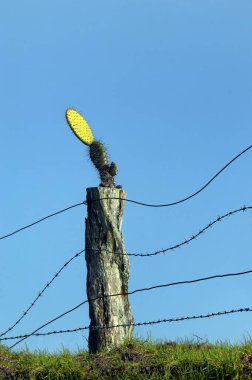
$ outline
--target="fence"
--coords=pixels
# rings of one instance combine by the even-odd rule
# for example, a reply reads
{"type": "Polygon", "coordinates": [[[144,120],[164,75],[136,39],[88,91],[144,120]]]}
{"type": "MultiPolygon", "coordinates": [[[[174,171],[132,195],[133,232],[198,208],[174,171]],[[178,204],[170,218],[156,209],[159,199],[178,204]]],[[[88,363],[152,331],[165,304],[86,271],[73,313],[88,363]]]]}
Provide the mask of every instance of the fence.
{"type": "MultiPolygon", "coordinates": [[[[54,334],[72,333],[89,329],[89,326],[80,327],[73,329],[50,331],[43,333],[38,332],[43,328],[88,303],[87,299],[76,306],[52,319],[28,334],[4,337],[17,326],[28,314],[42,295],[60,275],[62,271],[68,267],[72,261],[78,258],[85,251],[84,249],[79,252],[74,254],[69,260],[65,262],[52,278],[46,284],[29,306],[21,315],[14,324],[0,334],[0,342],[4,341],[19,340],[8,348],[12,348],[26,339],[32,336],[46,336],[54,334]]],[[[177,249],[184,245],[188,244],[204,233],[218,223],[227,218],[252,209],[252,206],[243,206],[220,216],[219,216],[194,235],[177,244],[164,249],[149,253],[126,253],[130,256],[139,257],[150,257],[168,253],[177,249]]],[[[203,319],[212,317],[237,313],[252,312],[251,308],[247,307],[245,308],[235,309],[210,313],[203,315],[197,315],[151,321],[143,322],[139,322],[127,325],[99,326],[93,326],[94,329],[114,328],[127,326],[131,325],[135,326],[154,325],[154,324],[179,322],[188,320],[203,319]]],[[[145,288],[136,289],[127,293],[108,294],[102,297],[115,297],[121,295],[132,295],[136,293],[150,291],[156,289],[200,282],[207,281],[218,278],[223,278],[247,275],[252,273],[252,268],[246,271],[233,273],[217,274],[212,276],[199,278],[195,279],[157,285],[145,288]]],[[[197,191],[187,197],[175,202],[156,205],[143,203],[135,200],[125,199],[125,201],[147,207],[166,207],[173,206],[186,201],[197,195],[202,191],[219,175],[231,164],[245,153],[252,148],[252,145],[250,145],[230,161],[202,187],[197,191]]],[[[1,237],[0,240],[8,238],[24,230],[55,216],[79,206],[88,204],[84,201],[73,205],[51,214],[1,237]]],[[[92,300],[103,298],[99,296],[92,300]]]]}

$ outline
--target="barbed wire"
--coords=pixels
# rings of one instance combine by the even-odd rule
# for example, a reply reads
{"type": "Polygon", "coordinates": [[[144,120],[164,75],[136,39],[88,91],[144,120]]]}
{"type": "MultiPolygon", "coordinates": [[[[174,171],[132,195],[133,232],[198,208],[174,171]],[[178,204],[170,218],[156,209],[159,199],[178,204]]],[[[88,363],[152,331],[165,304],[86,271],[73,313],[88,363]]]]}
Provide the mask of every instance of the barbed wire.
{"type": "Polygon", "coordinates": [[[29,312],[34,306],[38,300],[43,294],[58,277],[63,270],[75,259],[81,255],[84,251],[83,249],[82,251],[81,251],[77,253],[73,256],[58,270],[52,278],[44,287],[38,294],[37,296],[30,305],[23,313],[21,316],[15,323],[2,333],[0,334],[0,338],[5,335],[12,330],[22,321],[24,317],[28,315],[29,312]]]}
{"type": "Polygon", "coordinates": [[[185,284],[190,284],[210,280],[218,278],[222,278],[245,275],[252,273],[252,269],[247,271],[216,275],[195,279],[191,280],[187,280],[158,285],[138,289],[125,293],[118,293],[106,295],[98,296],[94,298],[85,300],[73,308],[70,309],[56,317],[39,327],[31,333],[16,343],[15,345],[21,342],[31,336],[35,335],[38,331],[59,319],[68,314],[74,311],[88,302],[111,297],[131,295],[140,292],[148,291],[160,288],[169,287],[185,284]]]}
{"type": "MultiPolygon", "coordinates": [[[[218,216],[216,219],[190,238],[180,243],[164,249],[150,253],[145,254],[141,253],[138,254],[134,253],[123,254],[119,252],[114,252],[121,255],[135,256],[140,257],[148,257],[157,255],[162,253],[162,254],[175,249],[179,248],[184,245],[189,243],[210,228],[215,224],[230,216],[242,211],[244,212],[249,209],[252,209],[252,206],[244,206],[240,208],[229,212],[221,216],[218,216]]],[[[88,248],[88,249],[80,251],[68,260],[53,277],[45,286],[28,308],[24,311],[20,318],[10,327],[7,330],[0,334],[0,337],[4,336],[20,323],[23,318],[25,317],[45,291],[59,275],[63,269],[67,267],[71,261],[80,256],[80,254],[87,250],[99,251],[101,250],[88,248]]]]}
{"type": "MultiPolygon", "coordinates": [[[[247,307],[247,308],[234,309],[225,311],[216,312],[205,314],[174,318],[169,318],[145,322],[132,323],[126,324],[122,324],[106,326],[86,326],[73,329],[59,330],[55,331],[51,331],[43,333],[36,333],[32,336],[47,336],[55,334],[72,333],[90,329],[95,330],[104,329],[108,329],[122,327],[137,327],[149,325],[153,325],[163,323],[171,323],[184,321],[189,320],[202,319],[209,318],[217,316],[227,315],[237,313],[252,312],[252,309],[247,307]]],[[[21,335],[17,336],[3,338],[2,341],[14,340],[19,339],[24,339],[31,336],[30,334],[21,335]]],[[[18,342],[9,347],[9,349],[13,348],[18,342]]]]}
{"type": "MultiPolygon", "coordinates": [[[[250,145],[231,160],[220,170],[202,187],[194,193],[178,201],[166,204],[157,204],[159,205],[145,203],[129,199],[116,197],[105,198],[101,198],[91,201],[93,202],[108,199],[119,199],[132,203],[148,207],[152,207],[156,208],[161,207],[167,207],[179,204],[188,200],[195,196],[205,189],[214,179],[218,176],[230,165],[236,160],[252,148],[252,145],[250,145]]],[[[1,240],[5,239],[18,233],[25,229],[29,228],[47,219],[57,215],[75,207],[82,205],[86,205],[89,203],[85,201],[84,201],[68,207],[59,211],[42,218],[30,224],[20,228],[8,234],[1,236],[0,239],[1,240]]]]}
{"type": "MultiPolygon", "coordinates": [[[[128,256],[133,256],[146,257],[153,256],[173,250],[182,246],[189,243],[210,228],[215,224],[230,216],[242,211],[245,211],[252,208],[251,206],[244,206],[240,208],[229,212],[221,216],[218,216],[214,221],[210,223],[196,234],[191,237],[192,238],[187,239],[181,243],[175,245],[168,248],[164,249],[151,253],[144,254],[142,253],[137,254],[135,253],[129,253],[128,252],[128,256]]],[[[45,286],[28,308],[24,311],[20,318],[10,327],[7,330],[0,334],[0,337],[4,336],[20,323],[21,321],[28,313],[45,291],[59,275],[63,269],[67,267],[71,261],[80,256],[81,253],[86,250],[82,250],[69,259],[45,286]]],[[[180,283],[191,283],[187,281],[185,282],[182,282],[171,284],[160,285],[149,288],[138,289],[132,292],[127,293],[128,295],[133,294],[140,291],[144,291],[166,286],[176,285],[180,283]]],[[[250,273],[250,271],[235,274],[222,275],[212,276],[210,278],[206,278],[194,280],[191,281],[194,282],[203,281],[207,279],[220,277],[224,277],[232,275],[238,275],[250,273]]],[[[97,249],[92,249],[88,248],[87,250],[101,251],[97,249]]],[[[109,295],[112,296],[117,296],[122,294],[109,295]]],[[[126,255],[126,254],[117,253],[117,254],[126,255]]]]}
{"type": "Polygon", "coordinates": [[[73,205],[58,211],[54,213],[48,215],[38,220],[16,230],[8,234],[1,236],[0,239],[1,240],[5,239],[18,233],[35,225],[45,220],[55,216],[59,214],[67,211],[73,208],[77,207],[81,205],[86,204],[86,202],[85,201],[73,205]]]}
{"type": "MultiPolygon", "coordinates": [[[[174,318],[164,319],[157,320],[153,321],[134,323],[122,324],[107,326],[92,326],[92,330],[107,329],[121,327],[128,327],[132,326],[134,327],[164,323],[168,323],[179,322],[187,320],[191,320],[209,318],[217,316],[226,315],[241,312],[251,312],[252,310],[251,308],[241,308],[239,309],[233,309],[231,310],[212,313],[210,313],[203,315],[190,316],[174,318]]],[[[85,329],[90,328],[85,325],[85,329]]]]}
{"type": "Polygon", "coordinates": [[[244,206],[239,209],[234,210],[227,213],[221,216],[218,216],[215,220],[211,222],[205,227],[197,233],[196,234],[191,236],[190,238],[186,239],[182,242],[167,248],[163,249],[150,253],[137,253],[139,254],[133,253],[129,253],[128,256],[143,257],[149,257],[167,253],[167,252],[172,251],[190,243],[190,242],[194,240],[202,234],[212,227],[217,223],[228,217],[235,215],[235,214],[240,212],[244,212],[250,209],[252,209],[252,206],[244,206]]]}
{"type": "MultiPolygon", "coordinates": [[[[189,238],[184,240],[183,242],[177,244],[164,249],[159,250],[151,253],[124,253],[111,251],[104,249],[105,252],[112,253],[122,256],[144,257],[149,257],[167,253],[168,251],[172,251],[181,247],[184,245],[188,244],[209,229],[217,223],[228,217],[235,215],[235,214],[240,212],[244,212],[250,209],[252,209],[252,206],[242,206],[241,208],[228,212],[222,216],[218,216],[215,220],[209,223],[202,229],[197,233],[189,238]]],[[[102,251],[103,249],[87,248],[84,250],[89,251],[98,251],[98,252],[102,251]]]]}

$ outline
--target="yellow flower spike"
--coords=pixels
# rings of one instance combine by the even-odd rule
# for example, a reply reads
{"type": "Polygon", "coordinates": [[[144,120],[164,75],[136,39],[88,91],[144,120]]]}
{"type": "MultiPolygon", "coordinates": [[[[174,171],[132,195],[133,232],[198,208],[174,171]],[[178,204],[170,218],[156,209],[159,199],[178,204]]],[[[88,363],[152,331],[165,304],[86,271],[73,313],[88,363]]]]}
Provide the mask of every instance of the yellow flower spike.
{"type": "Polygon", "coordinates": [[[67,109],[66,112],[66,119],[70,127],[73,132],[83,143],[87,145],[91,145],[93,143],[94,139],[92,132],[88,124],[81,114],[80,114],[76,111],[73,109],[67,109]]]}

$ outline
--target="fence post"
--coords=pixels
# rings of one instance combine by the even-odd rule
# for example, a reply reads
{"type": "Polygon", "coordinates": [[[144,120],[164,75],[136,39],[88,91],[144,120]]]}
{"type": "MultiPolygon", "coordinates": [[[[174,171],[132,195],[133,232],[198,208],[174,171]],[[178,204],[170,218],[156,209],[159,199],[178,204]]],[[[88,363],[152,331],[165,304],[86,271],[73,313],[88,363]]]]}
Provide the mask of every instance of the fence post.
{"type": "Polygon", "coordinates": [[[123,342],[126,338],[132,337],[133,330],[133,326],[124,326],[105,329],[109,326],[133,324],[134,320],[131,311],[129,300],[127,295],[123,295],[111,297],[106,297],[107,294],[128,293],[129,265],[129,258],[126,253],[121,229],[124,205],[124,201],[120,198],[126,198],[126,193],[121,189],[109,187],[95,187],[87,189],[87,212],[85,238],[85,256],[87,267],[87,294],[89,301],[89,314],[90,318],[89,339],[89,351],[93,353],[97,352],[104,348],[111,348],[116,346],[123,342]],[[103,329],[94,329],[93,326],[101,326],[106,327],[103,329]],[[106,296],[95,300],[92,299],[101,296],[106,296]]]}

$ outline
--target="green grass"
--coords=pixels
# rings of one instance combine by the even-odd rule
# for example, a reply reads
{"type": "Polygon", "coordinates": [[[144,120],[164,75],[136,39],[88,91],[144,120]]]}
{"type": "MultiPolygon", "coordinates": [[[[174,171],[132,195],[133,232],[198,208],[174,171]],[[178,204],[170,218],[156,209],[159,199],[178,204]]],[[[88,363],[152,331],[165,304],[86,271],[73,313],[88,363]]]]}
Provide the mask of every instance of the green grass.
{"type": "Polygon", "coordinates": [[[132,340],[111,351],[104,351],[98,354],[91,355],[83,350],[73,354],[65,350],[56,354],[50,354],[46,352],[36,352],[32,353],[28,351],[12,352],[3,346],[0,347],[0,379],[20,379],[40,380],[45,379],[49,380],[62,379],[76,380],[89,379],[122,379],[126,380],[135,379],[171,379],[186,380],[191,379],[195,380],[210,379],[216,380],[221,379],[252,379],[252,340],[239,345],[232,345],[225,343],[214,344],[204,343],[198,343],[187,341],[178,343],[172,342],[159,342],[132,340]]]}

